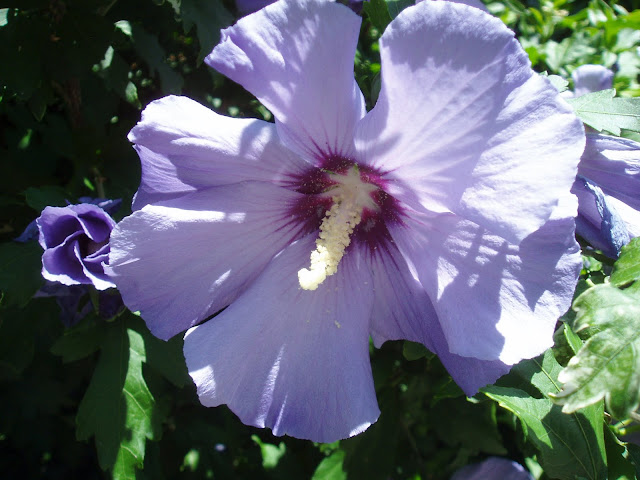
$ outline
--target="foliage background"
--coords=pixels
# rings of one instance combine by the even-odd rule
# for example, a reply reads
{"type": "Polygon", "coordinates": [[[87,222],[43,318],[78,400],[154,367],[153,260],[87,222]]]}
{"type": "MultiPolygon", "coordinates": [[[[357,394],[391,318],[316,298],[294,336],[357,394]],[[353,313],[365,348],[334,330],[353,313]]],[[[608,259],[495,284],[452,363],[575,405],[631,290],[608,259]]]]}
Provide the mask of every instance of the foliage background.
{"type": "MultiPolygon", "coordinates": [[[[139,160],[125,137],[147,103],[168,94],[184,94],[225,115],[273,120],[270,112],[243,89],[201,63],[219,39],[219,29],[232,24],[239,17],[233,2],[214,0],[6,0],[0,3],[0,366],[0,477],[5,478],[113,478],[164,479],[181,478],[446,479],[460,466],[494,455],[509,457],[527,466],[537,479],[610,478],[640,478],[640,447],[617,440],[636,427],[629,419],[619,423],[605,412],[602,400],[571,414],[562,413],[547,394],[559,392],[558,372],[583,342],[569,327],[576,316],[571,312],[559,326],[556,347],[539,359],[521,363],[508,377],[468,400],[446,374],[438,359],[414,343],[391,342],[372,352],[373,371],[382,417],[366,433],[328,446],[270,434],[244,425],[225,407],[202,408],[185,369],[179,337],[166,343],[153,338],[139,318],[128,312],[108,320],[93,312],[76,325],[65,327],[55,298],[33,297],[44,283],[40,275],[41,248],[35,241],[20,243],[13,241],[46,206],[80,202],[79,197],[123,198],[116,220],[126,215],[140,178],[139,160]]],[[[569,78],[575,67],[587,63],[603,64],[617,71],[614,86],[620,96],[640,96],[640,14],[638,0],[615,2],[573,0],[503,1],[488,3],[488,9],[516,31],[536,70],[569,78]]],[[[374,0],[366,6],[355,65],[356,77],[371,108],[379,90],[377,40],[387,23],[411,1],[374,0]]],[[[579,291],[605,282],[612,272],[613,262],[588,249],[579,291]]],[[[98,296],[87,294],[78,309],[96,304],[98,296]]],[[[636,243],[625,255],[630,260],[640,249],[636,243]]],[[[640,276],[635,270],[624,288],[640,276]]]]}

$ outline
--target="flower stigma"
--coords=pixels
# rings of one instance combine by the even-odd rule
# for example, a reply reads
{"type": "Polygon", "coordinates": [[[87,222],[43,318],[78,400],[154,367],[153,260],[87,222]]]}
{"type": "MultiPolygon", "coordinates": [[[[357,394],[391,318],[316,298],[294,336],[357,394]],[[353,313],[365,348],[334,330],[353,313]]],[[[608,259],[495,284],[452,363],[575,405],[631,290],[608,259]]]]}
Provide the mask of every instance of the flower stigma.
{"type": "Polygon", "coordinates": [[[336,273],[338,265],[351,241],[351,235],[356,227],[361,222],[362,214],[365,207],[377,211],[378,207],[371,195],[379,187],[362,181],[357,166],[353,166],[346,174],[329,174],[329,178],[336,183],[323,195],[330,195],[333,203],[321,223],[319,237],[316,241],[316,249],[310,254],[310,267],[298,270],[298,278],[301,288],[308,290],[315,290],[327,277],[336,273]]]}

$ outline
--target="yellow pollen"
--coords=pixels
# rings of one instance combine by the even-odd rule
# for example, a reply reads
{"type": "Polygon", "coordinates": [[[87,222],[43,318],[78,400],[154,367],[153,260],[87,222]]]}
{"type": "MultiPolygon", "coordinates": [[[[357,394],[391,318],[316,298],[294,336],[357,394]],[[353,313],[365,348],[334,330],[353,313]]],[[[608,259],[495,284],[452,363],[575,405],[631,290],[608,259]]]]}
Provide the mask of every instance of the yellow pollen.
{"type": "Polygon", "coordinates": [[[362,207],[351,199],[346,199],[342,195],[331,198],[334,203],[321,223],[319,237],[316,241],[316,249],[312,252],[310,257],[311,263],[309,269],[305,268],[298,271],[299,285],[306,290],[315,290],[327,277],[336,273],[338,265],[351,241],[350,236],[361,220],[362,207]]]}

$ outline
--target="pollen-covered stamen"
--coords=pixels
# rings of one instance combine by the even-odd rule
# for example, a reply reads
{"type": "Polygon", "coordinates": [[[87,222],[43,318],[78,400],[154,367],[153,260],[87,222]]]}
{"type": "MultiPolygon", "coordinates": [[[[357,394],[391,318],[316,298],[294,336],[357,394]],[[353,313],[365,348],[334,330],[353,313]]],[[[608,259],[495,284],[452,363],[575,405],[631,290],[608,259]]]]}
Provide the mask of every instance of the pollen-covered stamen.
{"type": "Polygon", "coordinates": [[[371,192],[378,188],[373,185],[361,181],[357,167],[352,167],[346,175],[330,174],[331,179],[338,183],[327,193],[332,194],[333,205],[327,212],[321,224],[319,237],[316,241],[316,248],[310,255],[310,267],[298,271],[299,284],[303,289],[314,290],[329,276],[337,272],[338,265],[351,241],[351,236],[356,226],[360,223],[363,209],[367,208],[376,209],[377,206],[371,197],[371,192]]]}

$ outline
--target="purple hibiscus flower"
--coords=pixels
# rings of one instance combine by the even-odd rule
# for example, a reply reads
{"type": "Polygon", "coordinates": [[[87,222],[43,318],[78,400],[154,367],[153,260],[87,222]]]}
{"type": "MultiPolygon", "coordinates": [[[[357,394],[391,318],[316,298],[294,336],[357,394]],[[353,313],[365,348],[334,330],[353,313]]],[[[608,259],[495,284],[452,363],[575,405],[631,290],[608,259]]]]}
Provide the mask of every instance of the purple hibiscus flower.
{"type": "MultiPolygon", "coordinates": [[[[262,8],[275,2],[277,0],[236,0],[236,6],[241,16],[247,15],[253,13],[262,8]]],[[[363,7],[363,2],[369,0],[349,0],[344,3],[356,13],[360,13],[363,7]]],[[[473,1],[479,1],[477,0],[470,0],[473,1]]]]}
{"type": "Polygon", "coordinates": [[[532,475],[528,472],[520,464],[505,458],[495,457],[491,457],[482,462],[466,466],[457,471],[451,478],[451,480],[534,480],[532,475]]]}
{"type": "MultiPolygon", "coordinates": [[[[628,139],[593,133],[588,133],[586,137],[586,147],[581,159],[578,170],[578,176],[571,191],[579,198],[578,216],[576,220],[576,233],[608,256],[617,257],[622,246],[626,245],[630,239],[640,235],[640,143],[628,139]]],[[[613,72],[604,66],[596,65],[584,65],[577,68],[572,74],[574,85],[574,92],[568,95],[577,97],[600,90],[612,88],[613,72]]]]}
{"type": "Polygon", "coordinates": [[[579,174],[572,189],[579,199],[578,216],[576,220],[576,232],[594,247],[613,257],[618,257],[621,247],[628,243],[630,239],[640,235],[640,143],[628,139],[598,134],[587,134],[586,147],[578,168],[579,174]]]}
{"type": "Polygon", "coordinates": [[[139,311],[153,333],[164,340],[187,329],[184,351],[189,370],[204,406],[228,405],[245,423],[292,436],[328,442],[364,431],[379,416],[369,360],[369,337],[378,347],[387,340],[404,339],[420,342],[436,353],[467,395],[495,380],[521,359],[536,356],[550,346],[556,319],[569,307],[582,260],[574,236],[575,198],[569,191],[585,141],[582,125],[547,80],[534,73],[523,50],[502,22],[473,7],[445,2],[424,2],[406,9],[391,22],[381,39],[382,89],[376,106],[368,113],[352,72],[361,19],[343,5],[317,0],[276,2],[223,31],[222,40],[205,62],[245,87],[273,112],[277,123],[222,117],[188,98],[171,96],[150,104],[129,136],[142,161],[142,182],[134,201],[135,212],[113,230],[109,267],[128,307],[139,311]]]}
{"type": "Polygon", "coordinates": [[[104,290],[115,286],[104,271],[105,264],[108,262],[110,234],[116,222],[99,206],[86,203],[61,207],[46,207],[36,221],[39,231],[39,241],[44,250],[42,258],[42,275],[47,280],[68,285],[91,284],[99,290],[104,290]]]}

